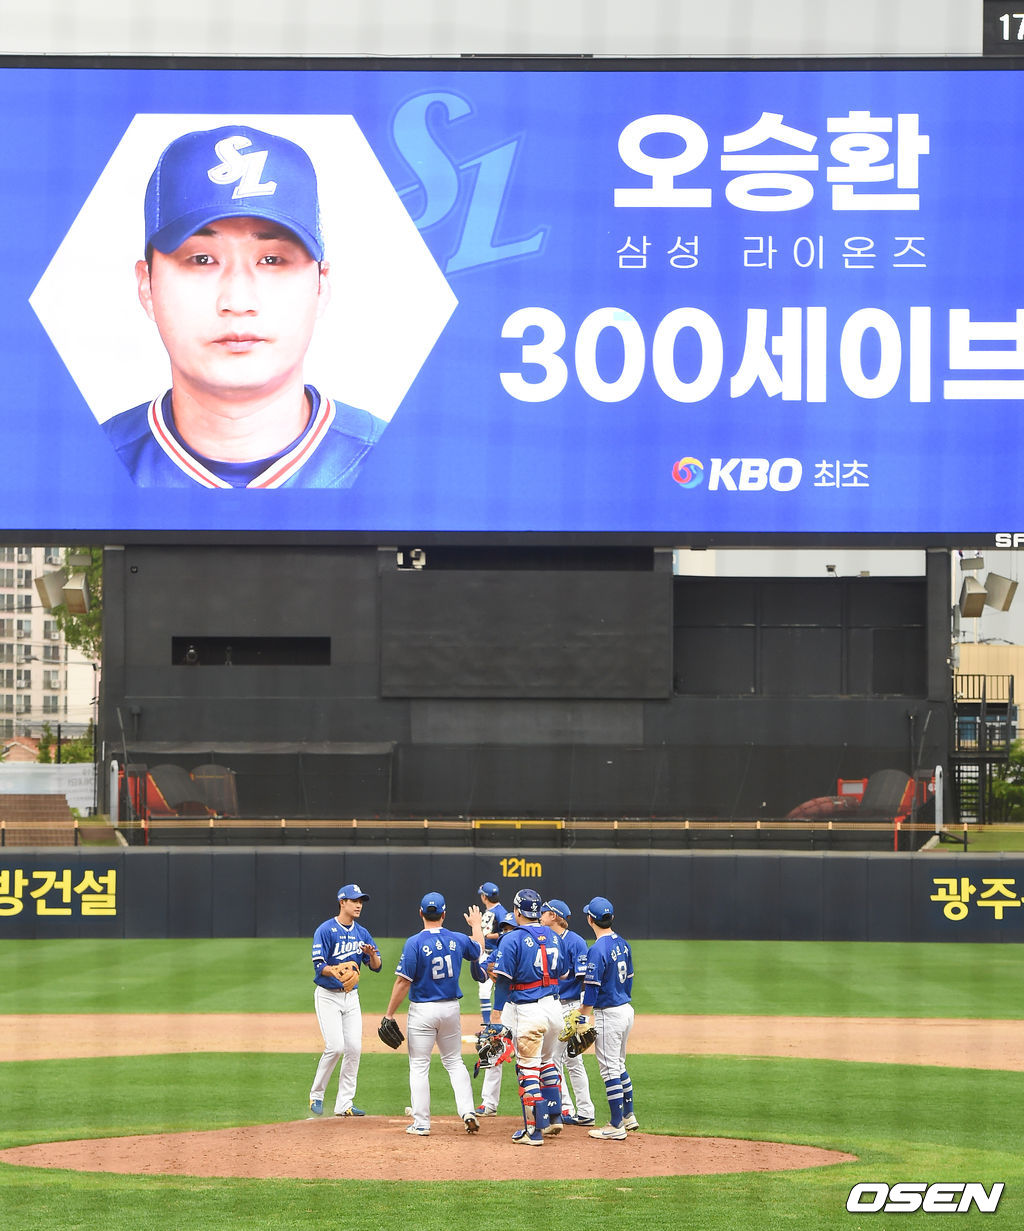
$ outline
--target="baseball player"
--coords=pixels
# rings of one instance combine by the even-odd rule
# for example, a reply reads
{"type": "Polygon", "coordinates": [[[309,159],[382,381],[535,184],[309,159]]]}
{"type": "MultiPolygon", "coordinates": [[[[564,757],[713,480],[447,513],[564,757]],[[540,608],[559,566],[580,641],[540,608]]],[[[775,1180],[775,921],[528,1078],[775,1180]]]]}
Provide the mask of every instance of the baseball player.
{"type": "Polygon", "coordinates": [[[170,360],[172,388],[151,401],[109,418],[102,426],[137,485],[150,487],[349,488],[385,424],[373,415],[331,399],[303,381],[302,368],[315,326],[330,300],[330,281],[320,228],[316,173],[307,152],[284,138],[246,126],[233,125],[181,135],[162,151],[145,195],[145,258],[136,263],[139,302],[158,330],[170,360]]]}
{"type": "MultiPolygon", "coordinates": [[[[499,1103],[503,1070],[502,1063],[494,1062],[483,1066],[484,1075],[481,1086],[481,1100],[476,1109],[477,1116],[496,1116],[499,1103]]],[[[515,917],[507,911],[498,926],[499,938],[516,926],[515,917]]],[[[502,1015],[503,1024],[511,1030],[514,1019],[514,1006],[507,1000],[502,1015]]],[[[488,976],[497,953],[496,947],[484,959],[484,972],[488,976]]]]}
{"type": "Polygon", "coordinates": [[[547,1107],[558,1098],[558,1071],[555,1059],[563,1020],[557,994],[562,959],[558,937],[552,929],[540,926],[539,919],[542,902],[539,894],[531,889],[518,890],[512,905],[516,926],[500,940],[492,969],[494,1000],[491,1027],[500,1026],[506,1001],[516,1006],[511,1029],[519,1077],[525,1127],[512,1135],[515,1143],[542,1147],[546,1135],[556,1136],[561,1130],[560,1119],[550,1120],[547,1107]]]}
{"type": "Polygon", "coordinates": [[[596,938],[589,950],[578,1026],[585,1028],[589,1025],[589,1011],[593,1010],[593,1025],[597,1032],[594,1048],[600,1074],[604,1082],[610,1110],[610,1123],[604,1127],[591,1129],[588,1135],[601,1140],[625,1140],[628,1132],[639,1128],[633,1109],[633,1088],[625,1066],[627,1042],[634,1018],[631,996],[634,974],[630,945],[613,930],[614,910],[611,902],[603,897],[595,897],[582,909],[596,938]]]}
{"type": "MultiPolygon", "coordinates": [[[[495,883],[487,881],[479,886],[478,891],[483,909],[482,924],[485,946],[485,957],[493,957],[500,937],[500,924],[509,913],[500,902],[500,891],[495,883]]],[[[489,978],[478,985],[482,1021],[485,1026],[491,1022],[491,1001],[493,981],[489,978]]]]}
{"type": "MultiPolygon", "coordinates": [[[[559,981],[559,998],[563,1015],[580,1007],[583,981],[587,969],[588,951],[586,941],[577,933],[569,929],[570,908],[563,900],[552,898],[542,904],[540,922],[558,933],[564,972],[559,981]]],[[[559,1071],[561,1090],[561,1119],[563,1124],[593,1126],[595,1119],[588,1078],[582,1055],[568,1057],[567,1042],[560,1042],[556,1061],[559,1071]],[[574,1109],[566,1075],[570,1080],[577,1104],[574,1109]]]]}
{"type": "Polygon", "coordinates": [[[314,1004],[325,1047],[317,1068],[310,1094],[310,1112],[321,1116],[327,1086],[338,1060],[342,1057],[334,1115],[339,1116],[362,1116],[366,1113],[353,1105],[361,1051],[362,1022],[357,978],[363,963],[376,973],[382,969],[382,957],[370,933],[357,921],[369,896],[351,882],[338,890],[338,914],[320,925],[314,934],[312,948],[314,975],[314,1004]]]}
{"type": "Polygon", "coordinates": [[[462,1056],[459,973],[463,961],[478,960],[483,949],[479,907],[472,906],[464,917],[471,930],[471,936],[451,931],[444,926],[446,907],[442,894],[431,891],[422,898],[420,908],[423,930],[405,940],[385,1018],[391,1019],[407,994],[409,998],[407,1036],[413,1121],[405,1132],[422,1137],[430,1134],[430,1100],[429,1073],[432,1050],[436,1044],[455,1096],[456,1108],[469,1133],[477,1133],[479,1125],[474,1108],[471,1080],[462,1056]]]}

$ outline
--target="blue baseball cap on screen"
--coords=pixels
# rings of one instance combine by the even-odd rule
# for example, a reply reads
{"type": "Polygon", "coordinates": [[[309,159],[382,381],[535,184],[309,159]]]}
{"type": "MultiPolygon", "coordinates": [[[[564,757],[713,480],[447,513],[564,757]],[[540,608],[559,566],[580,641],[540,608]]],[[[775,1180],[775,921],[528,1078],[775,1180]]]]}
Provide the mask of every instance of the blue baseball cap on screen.
{"type": "Polygon", "coordinates": [[[440,893],[432,892],[425,895],[421,901],[421,910],[425,916],[429,916],[440,917],[441,914],[445,913],[446,907],[444,898],[440,893]]]}
{"type": "Polygon", "coordinates": [[[604,897],[594,897],[584,908],[584,913],[600,925],[604,924],[614,916],[614,909],[612,903],[604,897]]]}
{"type": "Polygon", "coordinates": [[[486,881],[479,886],[478,893],[483,893],[490,897],[497,897],[499,894],[499,888],[494,882],[486,881]]]}
{"type": "Polygon", "coordinates": [[[566,903],[560,899],[552,898],[542,904],[541,911],[551,910],[559,916],[565,919],[570,918],[571,914],[570,909],[566,903]]]}
{"type": "Polygon", "coordinates": [[[292,141],[247,126],[237,125],[184,134],[171,142],[161,154],[147,186],[145,198],[145,242],[168,255],[201,228],[226,217],[257,217],[273,222],[292,232],[317,262],[324,259],[315,168],[306,152],[292,141]]]}
{"type": "Polygon", "coordinates": [[[357,884],[351,883],[341,887],[338,891],[338,899],[356,900],[369,901],[369,895],[361,890],[357,884]]]}

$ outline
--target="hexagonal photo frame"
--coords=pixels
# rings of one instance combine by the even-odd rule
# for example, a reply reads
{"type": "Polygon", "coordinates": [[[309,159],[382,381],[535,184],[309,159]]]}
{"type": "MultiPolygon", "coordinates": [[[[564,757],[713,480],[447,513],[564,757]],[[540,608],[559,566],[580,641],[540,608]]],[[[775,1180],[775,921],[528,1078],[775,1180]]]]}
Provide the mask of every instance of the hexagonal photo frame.
{"type": "Polygon", "coordinates": [[[180,134],[238,122],[291,139],[307,151],[317,172],[326,259],[331,263],[333,293],[307,355],[304,378],[335,398],[390,422],[453,313],[458,301],[352,115],[137,114],[132,120],[28,300],[98,422],[157,396],[170,386],[170,368],[158,333],[139,303],[134,266],[144,254],[143,206],[146,184],[163,149],[180,134]]]}

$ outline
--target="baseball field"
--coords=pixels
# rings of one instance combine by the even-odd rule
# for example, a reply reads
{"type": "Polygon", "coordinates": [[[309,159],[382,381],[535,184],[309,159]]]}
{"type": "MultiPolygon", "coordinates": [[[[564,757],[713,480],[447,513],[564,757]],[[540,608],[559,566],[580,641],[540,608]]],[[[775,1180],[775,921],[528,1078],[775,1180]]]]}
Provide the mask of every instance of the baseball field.
{"type": "MultiPolygon", "coordinates": [[[[363,976],[364,1048],[356,1100],[366,1119],[308,1119],[307,1094],[321,1043],[312,1009],[308,939],[289,940],[0,941],[0,1225],[4,1231],[150,1231],[193,1228],[426,1227],[442,1222],[447,1231],[477,1231],[484,1222],[508,1230],[573,1222],[609,1227],[694,1229],[872,1227],[887,1215],[846,1211],[854,1184],[1005,1184],[997,1212],[954,1213],[956,1227],[1020,1226],[1024,1214],[1024,950],[1016,945],[653,941],[635,943],[637,1023],[629,1062],[641,1129],[622,1143],[591,1141],[581,1129],[568,1129],[537,1151],[509,1144],[519,1113],[510,1073],[503,1082],[501,1112],[472,1137],[462,1131],[439,1060],[432,1071],[433,1124],[429,1139],[406,1136],[407,1056],[381,1047],[374,1032],[386,1001],[401,941],[381,941],[385,973],[363,976]]],[[[603,1107],[594,1059],[587,1057],[599,1118],[603,1107]]]]}

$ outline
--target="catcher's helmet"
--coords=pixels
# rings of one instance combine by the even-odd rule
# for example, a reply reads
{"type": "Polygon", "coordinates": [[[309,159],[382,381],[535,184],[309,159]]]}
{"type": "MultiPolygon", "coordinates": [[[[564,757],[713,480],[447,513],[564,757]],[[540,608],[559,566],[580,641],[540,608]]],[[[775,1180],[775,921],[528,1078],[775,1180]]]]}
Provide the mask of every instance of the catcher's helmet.
{"type": "Polygon", "coordinates": [[[539,919],[542,902],[540,895],[536,891],[529,889],[521,889],[516,893],[513,904],[514,908],[520,912],[523,916],[529,919],[539,919]]]}

